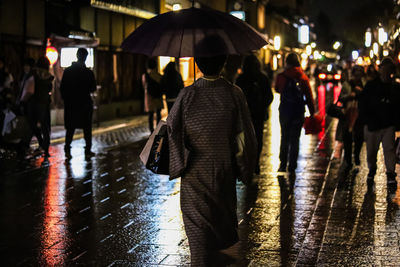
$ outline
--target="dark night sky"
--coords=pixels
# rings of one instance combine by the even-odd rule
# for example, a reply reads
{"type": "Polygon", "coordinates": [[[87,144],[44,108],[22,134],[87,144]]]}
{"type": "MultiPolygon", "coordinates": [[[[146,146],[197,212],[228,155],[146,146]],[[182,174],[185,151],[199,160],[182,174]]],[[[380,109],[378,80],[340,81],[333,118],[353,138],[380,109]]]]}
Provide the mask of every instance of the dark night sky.
{"type": "Polygon", "coordinates": [[[311,0],[308,12],[315,22],[321,12],[325,13],[329,19],[331,26],[331,34],[337,36],[338,38],[343,37],[358,45],[363,42],[364,34],[367,27],[374,27],[380,22],[387,23],[387,20],[383,16],[392,15],[393,11],[393,0],[311,0]]]}

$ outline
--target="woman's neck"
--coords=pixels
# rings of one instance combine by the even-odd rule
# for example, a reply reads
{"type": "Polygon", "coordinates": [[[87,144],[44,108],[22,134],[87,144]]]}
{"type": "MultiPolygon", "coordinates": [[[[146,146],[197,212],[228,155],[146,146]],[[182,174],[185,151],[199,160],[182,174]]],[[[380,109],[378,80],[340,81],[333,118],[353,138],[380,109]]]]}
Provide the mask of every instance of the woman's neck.
{"type": "Polygon", "coordinates": [[[202,78],[206,80],[212,80],[210,81],[215,80],[219,79],[220,75],[204,75],[202,78]]]}

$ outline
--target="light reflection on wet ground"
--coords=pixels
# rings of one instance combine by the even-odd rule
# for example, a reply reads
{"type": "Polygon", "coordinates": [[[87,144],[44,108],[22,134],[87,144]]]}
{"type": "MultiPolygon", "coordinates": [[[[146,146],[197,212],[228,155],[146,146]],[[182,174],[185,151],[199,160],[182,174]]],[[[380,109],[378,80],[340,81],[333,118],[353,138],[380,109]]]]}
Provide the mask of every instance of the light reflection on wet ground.
{"type": "MultiPolygon", "coordinates": [[[[73,159],[68,162],[64,161],[62,144],[50,147],[52,156],[47,163],[41,158],[33,159],[28,163],[8,162],[0,182],[0,228],[0,252],[3,266],[31,265],[54,266],[82,264],[88,266],[175,266],[188,265],[190,261],[187,239],[184,230],[179,205],[180,179],[169,181],[168,177],[155,175],[144,169],[138,158],[145,141],[119,142],[126,139],[125,133],[105,133],[95,140],[96,156],[90,159],[83,158],[83,140],[75,141],[73,149],[73,159]]],[[[302,266],[306,265],[347,266],[363,265],[372,266],[396,266],[400,260],[399,242],[400,214],[398,210],[400,195],[400,188],[395,194],[387,195],[384,166],[380,163],[374,191],[367,191],[365,180],[367,169],[364,162],[358,172],[353,172],[348,176],[338,175],[339,164],[329,161],[333,143],[335,126],[327,121],[325,133],[318,136],[302,135],[299,165],[295,176],[277,172],[280,137],[280,132],[277,108],[279,103],[277,97],[271,107],[270,120],[266,123],[261,174],[255,178],[254,184],[248,187],[238,183],[238,210],[240,237],[244,249],[240,251],[248,260],[250,266],[302,266]]],[[[378,161],[383,162],[381,152],[378,161]]]]}

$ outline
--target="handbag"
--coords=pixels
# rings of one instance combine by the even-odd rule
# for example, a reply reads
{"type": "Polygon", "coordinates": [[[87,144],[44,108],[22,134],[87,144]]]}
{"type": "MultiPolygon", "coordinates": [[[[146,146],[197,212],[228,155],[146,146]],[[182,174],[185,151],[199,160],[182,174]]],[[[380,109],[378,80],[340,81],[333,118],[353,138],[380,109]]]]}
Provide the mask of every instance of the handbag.
{"type": "Polygon", "coordinates": [[[342,106],[339,106],[338,101],[336,101],[336,102],[329,105],[327,111],[327,115],[340,119],[344,119],[345,117],[344,111],[342,106]]]}
{"type": "Polygon", "coordinates": [[[305,130],[305,133],[306,135],[311,134],[316,134],[320,133],[323,129],[323,120],[324,120],[323,116],[317,114],[311,117],[307,117],[305,118],[303,126],[305,130]]]}
{"type": "Polygon", "coordinates": [[[168,137],[167,126],[166,121],[160,120],[156,128],[150,136],[147,142],[140,155],[140,159],[145,166],[145,168],[151,171],[156,174],[169,175],[169,156],[168,137]]]}

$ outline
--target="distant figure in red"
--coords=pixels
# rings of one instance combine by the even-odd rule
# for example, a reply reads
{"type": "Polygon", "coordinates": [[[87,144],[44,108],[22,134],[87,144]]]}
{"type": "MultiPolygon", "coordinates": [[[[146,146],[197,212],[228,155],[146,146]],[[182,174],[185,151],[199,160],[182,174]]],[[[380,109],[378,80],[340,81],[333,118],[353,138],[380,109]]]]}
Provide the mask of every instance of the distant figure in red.
{"type": "Polygon", "coordinates": [[[83,48],[79,48],[77,52],[77,62],[73,62],[71,66],[65,69],[60,87],[61,94],[64,101],[64,121],[66,130],[65,155],[67,159],[71,159],[71,145],[75,129],[79,128],[83,129],[85,142],[86,142],[85,151],[85,156],[89,157],[95,154],[91,151],[92,141],[92,124],[93,102],[90,94],[96,90],[96,83],[93,71],[86,67],[85,62],[88,54],[87,50],[83,48]]]}
{"type": "Polygon", "coordinates": [[[314,104],[311,87],[308,78],[301,68],[298,56],[294,53],[292,53],[287,56],[285,61],[286,67],[284,71],[277,76],[275,84],[275,89],[281,96],[281,102],[279,108],[279,116],[281,128],[280,163],[279,171],[284,172],[287,170],[290,172],[294,172],[297,167],[297,161],[299,150],[299,139],[304,120],[305,105],[307,105],[311,116],[315,115],[314,104]]]}

